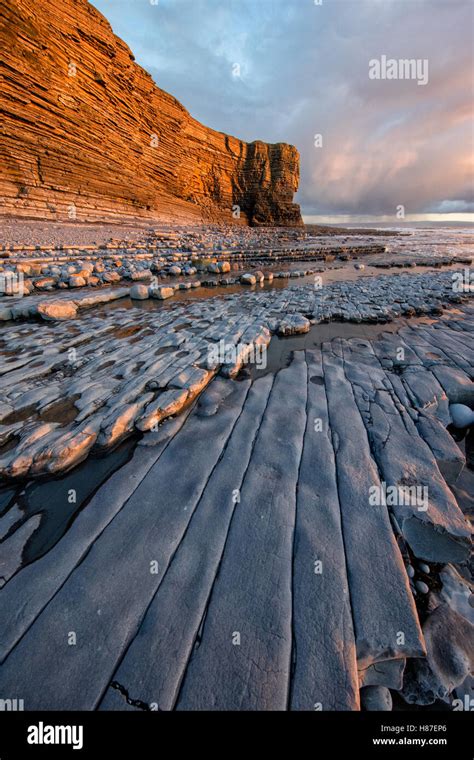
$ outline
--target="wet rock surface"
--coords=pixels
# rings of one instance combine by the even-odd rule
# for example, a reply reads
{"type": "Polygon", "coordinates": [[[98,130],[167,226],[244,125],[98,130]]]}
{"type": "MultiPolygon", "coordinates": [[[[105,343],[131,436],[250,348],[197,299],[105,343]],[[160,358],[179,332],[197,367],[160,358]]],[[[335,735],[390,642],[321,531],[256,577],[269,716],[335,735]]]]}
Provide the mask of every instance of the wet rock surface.
{"type": "MultiPolygon", "coordinates": [[[[131,462],[113,476],[93,497],[101,509],[83,508],[63,538],[35,564],[21,568],[21,549],[30,534],[15,530],[6,541],[1,621],[4,630],[0,682],[4,689],[20,684],[31,707],[83,709],[246,709],[285,708],[289,687],[292,709],[391,709],[391,691],[400,691],[411,702],[429,704],[430,694],[450,700],[466,678],[471,625],[459,619],[466,610],[466,589],[452,565],[446,567],[446,592],[428,590],[436,604],[421,608],[410,582],[432,584],[440,571],[414,556],[391,525],[392,505],[368,503],[369,487],[381,484],[368,435],[364,440],[365,419],[353,388],[354,352],[360,352],[360,368],[378,381],[375,366],[365,366],[364,358],[377,356],[377,342],[335,339],[318,350],[297,353],[289,368],[251,383],[216,378],[194,409],[158,426],[154,446],[143,438],[131,462]],[[76,647],[64,646],[62,630],[89,631],[76,647]],[[72,691],[62,677],[65,667],[82,689],[72,691]],[[51,668],[51,634],[62,666],[51,668]],[[274,625],[266,627],[269,598],[272,602],[274,625]],[[104,587],[103,578],[111,564],[117,569],[104,587]],[[279,564],[261,561],[276,550],[279,564]],[[254,592],[255,577],[259,578],[262,600],[254,592]],[[139,506],[141,534],[137,537],[136,510],[139,506]],[[108,647],[97,646],[107,632],[108,647]],[[22,617],[11,614],[21,602],[22,617]],[[448,637],[453,656],[445,658],[448,637]],[[289,668],[291,650],[296,658],[293,670],[289,668]],[[444,610],[454,602],[460,612],[444,610]],[[84,585],[95,593],[83,596],[84,585]],[[291,468],[283,449],[293,457],[291,468]],[[253,665],[258,650],[259,668],[253,665]]],[[[202,381],[203,374],[185,370],[173,376],[177,385],[139,417],[147,430],[168,404],[170,411],[186,394],[179,387],[202,381]]],[[[52,422],[37,432],[37,440],[55,430],[52,422]]],[[[434,471],[426,476],[427,488],[440,476],[434,471]]],[[[458,530],[447,513],[444,530],[458,530]]],[[[377,359],[379,370],[388,381],[391,376],[377,359]]],[[[401,404],[389,413],[404,416],[401,404]]],[[[23,532],[36,530],[35,522],[25,525],[23,532]]],[[[379,356],[387,355],[387,335],[379,356]]]]}
{"type": "MultiPolygon", "coordinates": [[[[156,283],[150,258],[116,286],[60,288],[2,300],[16,315],[5,319],[0,338],[0,510],[0,691],[22,690],[28,709],[178,710],[197,709],[391,710],[394,694],[420,707],[441,700],[450,705],[467,691],[472,649],[472,582],[469,566],[472,471],[471,427],[459,426],[459,403],[465,417],[474,407],[474,308],[470,292],[453,290],[453,274],[461,270],[389,274],[323,283],[305,267],[274,270],[243,258],[239,264],[256,282],[213,297],[181,300],[177,286],[235,274],[222,265],[231,258],[225,250],[212,261],[162,262],[180,269],[156,283]],[[67,478],[133,440],[128,460],[75,507],[54,538],[48,530],[48,509],[25,510],[25,490],[53,478],[57,514],[72,495],[67,478]],[[149,298],[157,288],[172,290],[169,299],[149,298]],[[292,348],[272,365],[274,346],[292,348]],[[75,647],[66,642],[69,631],[79,632],[75,647]]],[[[83,260],[80,271],[66,273],[90,281],[91,269],[83,260]]],[[[114,271],[97,261],[92,276],[114,271]]]]}
{"type": "MultiPolygon", "coordinates": [[[[271,335],[299,335],[333,320],[358,323],[386,323],[398,318],[412,308],[420,315],[434,314],[463,300],[452,292],[450,273],[431,275],[393,275],[330,284],[322,288],[306,285],[270,290],[243,291],[219,299],[177,304],[166,310],[108,309],[104,306],[129,296],[129,289],[119,288],[67,300],[18,299],[25,315],[36,313],[52,325],[40,329],[31,323],[5,324],[0,351],[6,352],[0,378],[4,405],[0,421],[0,432],[9,449],[0,451],[0,476],[7,479],[60,471],[77,463],[94,447],[108,448],[140,428],[135,424],[146,412],[147,405],[160,406],[160,395],[169,388],[186,388],[194,398],[211,380],[215,371],[234,378],[255,352],[267,346],[271,335]],[[71,415],[54,417],[55,428],[40,434],[49,406],[60,401],[71,409],[71,415]],[[51,462],[67,440],[68,455],[51,462]],[[11,428],[20,418],[23,424],[20,431],[11,428]]],[[[443,322],[434,330],[426,326],[407,336],[402,329],[401,338],[386,338],[377,344],[377,356],[355,350],[354,359],[376,367],[381,389],[366,375],[359,390],[358,363],[351,378],[357,394],[369,394],[374,401],[371,413],[374,435],[383,437],[384,396],[390,401],[383,375],[386,370],[397,371],[391,404],[405,403],[407,419],[419,427],[435,454],[420,450],[420,467],[431,468],[435,455],[445,468],[459,471],[464,462],[444,428],[459,419],[459,408],[464,411],[463,420],[472,413],[468,405],[450,405],[441,383],[468,401],[472,352],[468,345],[469,329],[449,342],[443,322]],[[398,390],[400,372],[403,395],[398,390]]],[[[389,478],[399,481],[405,468],[402,439],[398,441],[393,430],[391,438],[380,449],[379,466],[384,456],[395,473],[397,456],[401,456],[398,475],[389,478]]],[[[159,301],[173,297],[173,288],[162,287],[150,292],[159,301]]],[[[400,435],[409,439],[405,422],[400,421],[400,435]]],[[[421,545],[425,537],[413,523],[412,534],[417,533],[421,545]]],[[[173,414],[180,412],[173,404],[173,414]]]]}

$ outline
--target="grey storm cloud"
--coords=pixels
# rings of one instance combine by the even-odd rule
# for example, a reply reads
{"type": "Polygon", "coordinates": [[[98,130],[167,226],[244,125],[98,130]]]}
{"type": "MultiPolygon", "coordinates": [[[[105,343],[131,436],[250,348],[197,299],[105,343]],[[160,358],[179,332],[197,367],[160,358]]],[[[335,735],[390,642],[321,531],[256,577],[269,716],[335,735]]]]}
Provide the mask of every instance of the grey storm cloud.
{"type": "Polygon", "coordinates": [[[474,143],[472,101],[474,95],[472,41],[474,5],[470,0],[325,0],[320,5],[314,0],[157,0],[95,0],[93,4],[108,18],[115,32],[130,46],[138,62],[151,73],[156,83],[179,99],[192,115],[207,125],[250,141],[289,142],[297,146],[301,154],[301,180],[298,198],[305,214],[393,214],[398,205],[404,205],[407,213],[439,213],[472,210],[474,199],[472,182],[474,143]],[[428,61],[428,82],[422,86],[412,79],[369,79],[369,62],[382,56],[392,59],[416,59],[428,61]]]}

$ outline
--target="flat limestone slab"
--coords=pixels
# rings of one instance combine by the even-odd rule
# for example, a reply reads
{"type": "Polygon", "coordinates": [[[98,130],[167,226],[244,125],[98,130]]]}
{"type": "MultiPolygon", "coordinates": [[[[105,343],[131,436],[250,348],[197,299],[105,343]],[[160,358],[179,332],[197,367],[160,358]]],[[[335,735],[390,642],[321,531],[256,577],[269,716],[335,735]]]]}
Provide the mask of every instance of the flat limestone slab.
{"type": "MultiPolygon", "coordinates": [[[[412,495],[390,506],[408,543],[418,558],[436,562],[461,561],[468,556],[470,548],[470,529],[443,476],[456,478],[463,463],[461,452],[446,431],[439,432],[444,412],[435,402],[427,405],[427,410],[417,412],[415,425],[403,402],[399,404],[400,394],[395,392],[396,385],[386,381],[389,377],[392,382],[396,375],[381,376],[382,370],[372,367],[369,372],[361,371],[360,363],[349,358],[344,361],[345,374],[352,384],[369,438],[372,455],[387,487],[403,490],[409,486],[415,489],[412,495]]],[[[431,374],[422,370],[416,386],[424,391],[427,403],[438,395],[444,396],[444,392],[431,374]]],[[[344,350],[344,356],[351,356],[350,351],[344,350]]],[[[402,377],[411,373],[404,372],[402,377]]]]}
{"type": "Polygon", "coordinates": [[[306,421],[306,365],[301,354],[296,354],[291,366],[278,373],[241,491],[219,572],[208,608],[201,636],[187,669],[177,703],[178,710],[285,710],[288,704],[292,648],[292,560],[297,481],[306,421]]]}
{"type": "Polygon", "coordinates": [[[4,660],[9,652],[60,588],[95,540],[119,511],[177,432],[183,425],[187,414],[175,420],[165,423],[155,437],[153,448],[138,446],[131,461],[108,479],[78,516],[63,538],[47,554],[21,570],[0,592],[0,662],[4,660]]]}
{"type": "MultiPolygon", "coordinates": [[[[273,382],[273,377],[268,375],[255,382],[250,390],[241,414],[232,433],[223,455],[211,475],[183,540],[149,608],[137,635],[131,644],[112,680],[125,687],[130,697],[160,710],[173,709],[187,664],[192,652],[214,583],[235,509],[240,508],[234,497],[240,488],[251,457],[255,437],[259,428],[273,382]]],[[[109,688],[100,706],[100,710],[141,709],[130,706],[116,688],[109,688]]]]}
{"type": "Polygon", "coordinates": [[[412,397],[413,406],[418,410],[428,413],[442,421],[445,425],[449,424],[450,420],[448,400],[443,388],[441,387],[433,373],[424,367],[411,367],[406,369],[401,377],[402,381],[406,388],[408,395],[412,397]]]}
{"type": "Polygon", "coordinates": [[[344,373],[344,364],[324,343],[323,350],[323,364],[326,386],[330,424],[336,455],[337,474],[353,621],[356,638],[358,668],[363,669],[376,662],[392,659],[423,656],[424,651],[422,635],[402,558],[395,540],[386,506],[377,506],[369,504],[370,488],[380,485],[379,475],[371,455],[366,431],[354,398],[352,388],[344,373]]]}
{"type": "Polygon", "coordinates": [[[336,474],[335,456],[330,434],[326,394],[324,385],[320,350],[306,353],[308,368],[308,388],[307,421],[298,484],[293,569],[293,626],[296,657],[294,663],[290,704],[291,710],[314,710],[316,705],[323,710],[359,710],[359,692],[355,640],[352,621],[336,474]]]}
{"type": "Polygon", "coordinates": [[[416,430],[412,432],[402,414],[394,405],[389,395],[378,392],[370,407],[370,421],[367,425],[372,450],[385,483],[390,487],[414,486],[424,490],[419,493],[427,495],[426,505],[423,500],[410,499],[391,507],[407,541],[418,558],[436,562],[462,561],[468,556],[470,549],[470,529],[452,493],[441,474],[432,450],[416,430]]]}
{"type": "Polygon", "coordinates": [[[418,352],[421,357],[425,356],[427,351],[438,356],[445,356],[456,366],[467,371],[469,370],[470,362],[466,355],[467,350],[468,337],[463,344],[457,338],[458,333],[450,329],[425,330],[420,327],[407,327],[399,331],[412,346],[414,350],[418,352]]]}
{"type": "Polygon", "coordinates": [[[441,385],[444,389],[448,397],[449,403],[463,403],[469,405],[474,403],[474,383],[468,374],[458,369],[448,366],[440,365],[432,369],[433,373],[436,377],[441,385]]]}
{"type": "Polygon", "coordinates": [[[416,424],[420,435],[430,448],[436,461],[441,474],[448,484],[453,484],[463,469],[466,463],[466,457],[445,427],[437,418],[420,413],[419,417],[416,424]]]}
{"type": "Polygon", "coordinates": [[[236,383],[232,394],[227,397],[214,417],[204,419],[193,414],[179,436],[174,438],[122,509],[92,546],[85,557],[0,668],[0,689],[2,693],[22,692],[26,709],[95,709],[124,651],[136,633],[148,606],[181,539],[210,474],[218,459],[239,414],[248,390],[248,383],[236,383]],[[71,631],[78,642],[71,646],[68,642],[71,631]],[[195,446],[197,440],[206,440],[206,446],[195,446]]]}

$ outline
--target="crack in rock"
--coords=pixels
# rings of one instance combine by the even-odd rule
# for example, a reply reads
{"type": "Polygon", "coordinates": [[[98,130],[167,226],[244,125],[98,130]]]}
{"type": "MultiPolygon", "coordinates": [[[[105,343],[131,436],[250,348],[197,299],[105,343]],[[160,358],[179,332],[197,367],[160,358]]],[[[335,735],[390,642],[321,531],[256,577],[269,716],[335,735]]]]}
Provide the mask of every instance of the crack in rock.
{"type": "Polygon", "coordinates": [[[117,690],[125,699],[128,704],[141,710],[146,711],[153,711],[150,705],[138,699],[134,699],[130,697],[127,689],[121,684],[116,681],[112,681],[110,685],[113,689],[117,690]]]}

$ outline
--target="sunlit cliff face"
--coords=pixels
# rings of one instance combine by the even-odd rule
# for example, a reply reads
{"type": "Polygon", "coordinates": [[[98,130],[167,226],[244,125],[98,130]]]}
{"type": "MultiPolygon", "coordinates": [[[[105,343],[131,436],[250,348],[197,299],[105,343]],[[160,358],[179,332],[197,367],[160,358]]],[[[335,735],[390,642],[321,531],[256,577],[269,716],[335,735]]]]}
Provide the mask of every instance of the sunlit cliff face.
{"type": "Polygon", "coordinates": [[[320,5],[310,0],[173,0],[118,2],[114,0],[95,0],[94,4],[110,20],[115,32],[131,46],[139,63],[148,69],[158,84],[178,97],[193,115],[212,127],[249,140],[284,141],[296,145],[301,153],[301,181],[298,199],[306,214],[394,215],[401,204],[408,215],[466,213],[474,210],[472,180],[473,133],[472,104],[474,92],[471,41],[474,7],[469,0],[322,0],[320,5]],[[370,78],[370,61],[384,57],[388,61],[414,61],[422,78],[390,77],[370,78]]]}

